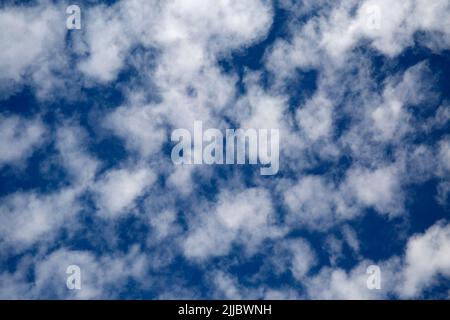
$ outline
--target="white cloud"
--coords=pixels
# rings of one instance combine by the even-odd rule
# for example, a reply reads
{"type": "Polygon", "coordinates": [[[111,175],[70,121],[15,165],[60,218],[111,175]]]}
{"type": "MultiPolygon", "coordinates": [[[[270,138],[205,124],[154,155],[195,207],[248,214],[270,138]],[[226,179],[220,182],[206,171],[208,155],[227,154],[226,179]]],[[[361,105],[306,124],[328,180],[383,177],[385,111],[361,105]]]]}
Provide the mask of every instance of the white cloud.
{"type": "Polygon", "coordinates": [[[40,119],[34,119],[30,120],[18,117],[19,116],[10,116],[8,117],[0,116],[0,166],[7,164],[14,164],[28,158],[36,148],[40,146],[45,140],[46,129],[40,119]]]}
{"type": "Polygon", "coordinates": [[[0,79],[7,80],[20,81],[32,67],[39,68],[39,64],[45,63],[49,60],[49,56],[55,47],[59,47],[64,39],[64,15],[61,15],[57,8],[53,6],[42,5],[33,7],[7,7],[0,9],[0,30],[3,30],[1,40],[1,47],[6,48],[0,52],[0,79]]]}
{"type": "Polygon", "coordinates": [[[39,242],[46,242],[53,239],[64,225],[70,225],[81,208],[78,198],[86,189],[97,170],[98,162],[87,153],[83,146],[86,137],[84,131],[78,127],[66,125],[59,128],[55,136],[55,142],[62,164],[68,172],[70,177],[70,185],[50,193],[42,194],[35,191],[17,192],[3,196],[0,207],[0,237],[5,244],[19,251],[39,242]]]}
{"type": "MultiPolygon", "coordinates": [[[[365,209],[372,208],[381,214],[385,214],[391,217],[398,215],[404,212],[403,204],[404,200],[400,175],[396,166],[387,166],[372,170],[360,168],[355,166],[346,171],[346,176],[338,185],[326,175],[305,175],[301,177],[294,183],[288,183],[280,189],[283,194],[284,202],[288,210],[287,220],[291,228],[303,228],[319,230],[326,230],[343,221],[351,219],[363,213],[365,209]]],[[[349,238],[351,236],[347,230],[347,237],[355,249],[356,243],[349,238]]]]}
{"type": "Polygon", "coordinates": [[[374,170],[368,170],[355,168],[349,171],[347,175],[346,185],[355,197],[358,202],[367,207],[371,207],[382,213],[392,216],[398,215],[403,212],[403,195],[402,195],[400,182],[395,167],[385,167],[374,170]]]}
{"type": "Polygon", "coordinates": [[[143,157],[148,157],[159,151],[166,138],[166,133],[163,127],[163,120],[161,114],[161,109],[156,106],[151,105],[147,106],[124,106],[120,107],[108,115],[106,121],[105,126],[113,130],[116,134],[124,139],[127,147],[131,150],[136,151],[143,157]]]}
{"type": "Polygon", "coordinates": [[[246,189],[241,192],[222,191],[219,195],[218,201],[215,205],[206,207],[190,224],[190,229],[183,243],[184,254],[189,258],[194,259],[204,259],[210,257],[227,255],[230,251],[233,244],[242,244],[251,254],[264,239],[279,236],[280,232],[273,227],[271,222],[273,211],[270,195],[267,191],[261,188],[254,188],[252,189],[246,189]]]}
{"type": "Polygon", "coordinates": [[[0,30],[4,30],[0,42],[1,47],[6,49],[0,53],[0,100],[9,97],[23,85],[28,84],[33,89],[38,99],[47,101],[62,97],[69,100],[76,95],[76,84],[78,77],[75,71],[76,68],[69,63],[69,51],[66,47],[65,39],[67,32],[65,25],[65,10],[67,6],[63,3],[53,4],[47,1],[38,1],[36,5],[8,6],[3,6],[0,12],[0,30]]]}
{"type": "MultiPolygon", "coordinates": [[[[0,53],[0,96],[18,83],[30,81],[39,97],[67,96],[66,80],[92,87],[99,83],[114,86],[120,71],[132,69],[131,80],[115,87],[125,95],[125,102],[117,109],[103,109],[97,119],[105,121],[100,125],[123,140],[129,157],[111,169],[100,171],[102,163],[87,151],[90,143],[84,131],[74,125],[64,124],[56,130],[55,145],[60,163],[68,173],[70,186],[45,194],[36,191],[18,192],[3,197],[0,206],[0,246],[19,251],[37,243],[43,248],[65,227],[73,222],[83,207],[82,196],[91,191],[100,217],[115,218],[138,211],[150,230],[145,245],[151,247],[153,258],[150,267],[137,249],[128,255],[97,256],[92,253],[61,249],[36,262],[36,284],[29,293],[22,271],[0,274],[1,296],[98,298],[115,296],[109,290],[119,288],[129,276],[145,283],[145,267],[161,268],[169,265],[178,253],[193,261],[205,263],[211,257],[227,257],[236,246],[243,249],[245,259],[259,251],[266,242],[274,242],[279,251],[274,258],[286,263],[278,269],[291,274],[311,298],[380,298],[392,293],[404,297],[416,297],[432,284],[437,274],[448,276],[448,226],[438,225],[409,240],[403,262],[397,256],[381,263],[385,288],[380,292],[366,290],[365,266],[371,262],[360,256],[365,243],[360,243],[355,230],[343,224],[371,208],[390,217],[404,213],[407,184],[423,182],[434,176],[440,179],[439,196],[444,199],[449,190],[450,148],[446,137],[438,146],[416,145],[410,141],[425,131],[444,127],[449,119],[445,102],[430,120],[420,123],[414,112],[422,113],[422,104],[434,105],[433,78],[426,63],[420,63],[379,83],[375,78],[369,54],[353,50],[362,43],[393,59],[416,41],[436,51],[450,47],[449,5],[447,0],[428,1],[412,0],[395,3],[385,0],[323,2],[282,0],[281,5],[290,11],[290,39],[278,39],[265,56],[265,63],[270,72],[266,86],[263,72],[244,70],[243,95],[235,71],[224,72],[217,61],[264,39],[272,23],[273,11],[271,1],[176,1],[166,2],[131,0],[83,8],[83,30],[71,34],[73,48],[65,48],[64,11],[46,1],[35,7],[1,8],[0,28],[9,31],[0,41],[7,49],[0,53]],[[170,129],[177,128],[191,129],[195,120],[201,120],[208,126],[222,128],[229,126],[228,119],[244,128],[280,128],[285,175],[268,180],[249,176],[251,188],[235,182],[244,176],[218,177],[212,169],[200,167],[173,167],[163,151],[170,129]],[[313,274],[319,254],[303,239],[278,240],[291,231],[299,229],[322,232],[338,227],[341,238],[332,235],[324,242],[332,264],[313,274]],[[292,110],[289,104],[292,92],[285,85],[298,76],[296,69],[317,71],[316,91],[292,110]],[[72,297],[66,293],[63,267],[66,262],[77,260],[86,271],[87,286],[72,297]],[[218,182],[217,198],[210,200],[195,192],[201,185],[197,178],[218,182]],[[345,243],[355,255],[359,263],[349,271],[339,268],[345,243]],[[374,5],[381,10],[380,29],[370,28],[367,9],[374,5]],[[188,203],[182,214],[188,230],[181,228],[177,202],[169,197],[188,203]],[[324,174],[308,172],[324,162],[330,169],[324,174]],[[77,58],[72,66],[66,62],[73,53],[77,58]],[[154,183],[159,176],[164,187],[154,183]],[[392,148],[392,155],[386,156],[387,147],[392,148]]],[[[0,165],[20,162],[28,157],[41,145],[47,131],[39,119],[28,120],[14,117],[0,117],[0,165]]],[[[298,298],[298,288],[269,288],[264,285],[246,286],[222,269],[209,278],[217,287],[215,296],[229,298],[298,298]]],[[[303,88],[299,86],[294,88],[301,96],[303,88]]]]}
{"type": "Polygon", "coordinates": [[[106,174],[97,181],[93,187],[94,193],[98,195],[98,202],[100,209],[100,213],[106,217],[114,217],[126,210],[132,209],[135,201],[149,187],[155,182],[156,178],[155,174],[149,168],[125,168],[123,169],[115,169],[107,171],[106,174]]]}
{"type": "Polygon", "coordinates": [[[132,247],[126,254],[96,256],[92,253],[87,251],[75,251],[61,248],[43,257],[35,257],[33,262],[30,266],[34,276],[34,283],[28,283],[27,278],[28,265],[23,265],[13,273],[6,273],[0,274],[0,279],[5,281],[0,289],[0,296],[4,299],[24,298],[29,299],[110,299],[117,298],[127,281],[131,279],[140,282],[142,286],[147,286],[151,279],[145,278],[148,259],[136,247],[132,247]],[[81,272],[81,290],[69,290],[66,285],[69,274],[65,273],[69,265],[77,265],[81,272]]]}
{"type": "Polygon", "coordinates": [[[356,233],[355,230],[348,225],[344,225],[342,229],[342,233],[343,237],[348,245],[355,253],[359,253],[360,248],[360,244],[356,233]]]}
{"type": "Polygon", "coordinates": [[[348,271],[338,268],[323,267],[317,274],[305,279],[309,298],[318,299],[383,299],[394,297],[405,299],[422,297],[424,290],[431,287],[435,282],[438,275],[449,278],[450,262],[450,230],[449,225],[442,221],[437,223],[421,234],[414,235],[408,240],[404,256],[400,257],[394,256],[387,260],[376,263],[366,260],[362,261],[352,269],[348,271]],[[366,272],[366,267],[374,264],[380,267],[381,285],[381,290],[369,290],[366,283],[369,276],[366,272]]]}
{"type": "Polygon", "coordinates": [[[232,119],[238,123],[240,128],[251,128],[278,129],[282,131],[281,136],[287,125],[283,116],[283,113],[287,105],[285,97],[284,97],[273,92],[268,92],[258,85],[259,75],[260,74],[247,72],[245,79],[245,85],[247,90],[246,94],[242,95],[230,109],[226,111],[227,115],[232,119]]]}
{"type": "Polygon", "coordinates": [[[305,104],[302,108],[298,109],[296,117],[299,125],[309,139],[314,141],[323,137],[327,137],[331,134],[332,124],[332,102],[326,98],[319,95],[315,96],[305,104]]]}
{"type": "Polygon", "coordinates": [[[297,184],[290,188],[286,189],[284,196],[284,200],[290,212],[288,219],[289,223],[299,226],[322,229],[330,227],[334,223],[335,217],[335,198],[334,187],[330,185],[322,178],[318,176],[306,176],[299,180],[297,184]]]}
{"type": "MultiPolygon", "coordinates": [[[[272,71],[282,77],[292,74],[296,67],[306,69],[313,67],[321,68],[325,65],[334,64],[342,65],[348,62],[351,55],[351,50],[364,41],[368,41],[372,47],[387,56],[394,57],[400,54],[405,48],[414,45],[414,37],[417,32],[426,32],[427,35],[422,43],[436,50],[442,50],[449,47],[450,43],[449,22],[450,11],[446,0],[435,1],[431,6],[427,0],[411,0],[393,3],[387,0],[369,0],[361,2],[350,0],[345,0],[326,5],[314,4],[320,8],[314,16],[308,18],[305,23],[301,24],[295,22],[291,23],[292,40],[277,40],[267,58],[267,64],[272,71]]],[[[307,2],[305,8],[311,7],[311,3],[307,2]]],[[[294,15],[303,11],[295,10],[294,15]]],[[[288,4],[287,8],[294,6],[288,4]]]]}
{"type": "Polygon", "coordinates": [[[204,61],[211,59],[211,54],[217,54],[233,48],[237,48],[261,37],[267,30],[270,25],[272,15],[271,8],[261,1],[255,0],[245,2],[224,0],[220,1],[175,1],[162,3],[135,0],[126,2],[120,2],[110,7],[98,6],[88,10],[86,26],[89,57],[80,63],[79,67],[86,75],[97,78],[101,81],[113,81],[124,65],[127,54],[133,47],[141,44],[146,47],[163,47],[163,61],[170,56],[171,70],[177,70],[177,77],[185,75],[191,75],[204,66],[204,61]]]}
{"type": "Polygon", "coordinates": [[[117,7],[96,6],[92,9],[87,11],[84,26],[87,30],[86,36],[86,40],[89,50],[89,57],[78,64],[79,70],[89,77],[94,77],[102,82],[107,82],[115,79],[118,73],[123,66],[126,54],[131,45],[131,40],[123,23],[117,14],[117,7]]]}
{"type": "Polygon", "coordinates": [[[443,139],[440,143],[439,149],[438,152],[438,157],[441,168],[442,169],[446,171],[450,171],[450,139],[446,138],[448,139],[443,139]]]}
{"type": "Polygon", "coordinates": [[[58,128],[55,139],[56,147],[57,147],[62,164],[66,169],[69,174],[76,185],[80,187],[86,187],[94,177],[100,165],[99,161],[89,154],[84,143],[88,141],[88,137],[86,133],[82,128],[75,125],[67,124],[58,128]]]}
{"type": "Polygon", "coordinates": [[[252,287],[248,287],[241,283],[237,277],[223,271],[214,270],[211,275],[210,283],[213,289],[213,296],[217,299],[231,299],[235,300],[244,299],[286,300],[300,299],[301,297],[295,290],[287,287],[273,288],[263,285],[252,287]]]}
{"type": "MultiPolygon", "coordinates": [[[[306,285],[309,299],[323,299],[328,300],[345,299],[358,300],[375,299],[385,297],[386,293],[386,290],[369,290],[366,283],[368,276],[366,273],[366,267],[371,264],[366,260],[347,273],[344,269],[324,267],[317,275],[307,279],[306,285]]],[[[382,285],[384,285],[385,278],[382,278],[382,285]]],[[[382,272],[382,276],[386,276],[388,275],[382,272]]],[[[382,268],[381,270],[387,270],[382,268]]]]}
{"type": "Polygon", "coordinates": [[[412,128],[413,120],[413,116],[407,111],[406,107],[419,104],[423,102],[432,103],[434,96],[430,79],[430,71],[426,63],[421,62],[417,64],[405,71],[400,80],[394,77],[388,80],[383,92],[383,102],[371,112],[371,117],[373,121],[375,138],[377,140],[393,142],[402,138],[405,134],[410,133],[416,129],[412,128]]]}
{"type": "Polygon", "coordinates": [[[448,202],[450,193],[450,140],[448,137],[444,137],[439,143],[437,153],[437,157],[432,158],[437,160],[435,164],[438,168],[437,172],[433,171],[437,176],[440,180],[438,188],[438,201],[445,206],[448,202]]]}
{"type": "Polygon", "coordinates": [[[300,240],[294,240],[288,244],[292,253],[292,259],[290,268],[293,275],[296,279],[300,281],[304,279],[308,272],[317,262],[314,252],[310,245],[306,241],[300,240]]]}
{"type": "Polygon", "coordinates": [[[404,280],[403,284],[400,290],[400,294],[405,297],[418,297],[423,290],[431,286],[438,275],[450,278],[450,225],[440,222],[429,228],[425,233],[414,236],[410,238],[406,247],[405,264],[403,272],[404,280]]]}
{"type": "Polygon", "coordinates": [[[171,209],[167,209],[160,212],[151,212],[149,215],[149,222],[151,226],[152,226],[154,230],[156,235],[156,239],[163,239],[171,235],[177,231],[176,219],[177,217],[175,210],[171,209]]]}
{"type": "Polygon", "coordinates": [[[76,202],[77,191],[69,188],[50,195],[40,195],[33,192],[20,192],[4,197],[2,200],[0,208],[0,237],[5,244],[13,246],[16,250],[20,250],[39,241],[44,242],[53,238],[55,234],[64,223],[70,223],[70,218],[80,209],[76,202]]]}

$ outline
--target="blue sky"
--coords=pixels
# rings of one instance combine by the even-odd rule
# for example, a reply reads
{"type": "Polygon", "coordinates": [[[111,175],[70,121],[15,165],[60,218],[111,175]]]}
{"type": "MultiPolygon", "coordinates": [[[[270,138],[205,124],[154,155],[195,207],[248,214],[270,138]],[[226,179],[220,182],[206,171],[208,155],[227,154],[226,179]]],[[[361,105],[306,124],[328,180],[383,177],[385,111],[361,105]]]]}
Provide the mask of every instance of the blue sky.
{"type": "Polygon", "coordinates": [[[447,0],[425,1],[350,0],[334,1],[254,0],[244,1],[91,1],[80,2],[44,1],[1,1],[0,15],[0,299],[358,299],[449,299],[450,293],[450,4],[447,0]],[[175,165],[171,159],[171,132],[179,127],[192,131],[194,121],[202,121],[205,128],[279,129],[280,169],[276,175],[262,177],[259,165],[175,165]],[[66,7],[76,3],[81,9],[81,30],[66,30],[66,7]],[[80,266],[81,290],[71,290],[66,286],[67,266],[80,266]],[[367,266],[380,267],[381,289],[369,290],[367,266]]]}

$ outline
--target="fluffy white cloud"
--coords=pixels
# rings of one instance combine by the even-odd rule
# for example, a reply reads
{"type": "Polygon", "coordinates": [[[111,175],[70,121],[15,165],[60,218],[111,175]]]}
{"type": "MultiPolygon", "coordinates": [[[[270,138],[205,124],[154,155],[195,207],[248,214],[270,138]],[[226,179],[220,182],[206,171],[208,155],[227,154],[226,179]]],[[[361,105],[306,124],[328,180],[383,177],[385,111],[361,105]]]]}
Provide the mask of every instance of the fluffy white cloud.
{"type": "Polygon", "coordinates": [[[7,164],[13,164],[28,158],[34,150],[44,142],[45,138],[46,129],[40,119],[35,119],[29,120],[15,116],[5,117],[0,115],[0,166],[7,164]]]}
{"type": "Polygon", "coordinates": [[[232,119],[238,123],[241,128],[257,128],[277,129],[281,130],[281,135],[287,126],[283,116],[283,112],[287,106],[285,97],[272,92],[268,92],[258,85],[259,74],[253,74],[249,72],[245,78],[245,83],[247,91],[246,94],[242,95],[233,107],[233,108],[227,111],[227,115],[232,119]]]}
{"type": "Polygon", "coordinates": [[[59,154],[62,164],[65,168],[76,186],[79,188],[86,187],[94,177],[100,165],[99,161],[92,156],[86,149],[85,143],[88,139],[86,132],[78,126],[70,124],[62,126],[57,130],[55,140],[56,147],[58,148],[59,154]]]}
{"type": "Polygon", "coordinates": [[[227,255],[231,249],[233,244],[239,244],[244,246],[250,252],[254,251],[259,244],[266,238],[272,238],[280,235],[280,231],[275,228],[271,225],[271,219],[273,219],[273,209],[270,196],[266,189],[258,188],[246,189],[241,192],[222,191],[219,196],[217,204],[205,208],[203,212],[193,219],[188,235],[183,243],[184,253],[188,258],[197,259],[202,259],[214,256],[220,256],[227,255]]]}
{"type": "Polygon", "coordinates": [[[151,279],[145,278],[148,262],[147,257],[136,247],[132,247],[126,254],[106,255],[98,257],[89,251],[74,251],[63,248],[55,251],[43,257],[35,257],[34,265],[29,263],[21,266],[13,273],[1,273],[0,278],[3,284],[0,290],[0,298],[7,299],[23,298],[32,299],[108,299],[117,298],[127,281],[131,279],[138,281],[146,287],[151,279]],[[70,265],[75,265],[80,268],[81,290],[69,290],[66,285],[69,274],[65,273],[70,265]],[[34,275],[34,284],[27,283],[27,272],[30,268],[34,275]]]}
{"type": "Polygon", "coordinates": [[[57,4],[53,4],[47,1],[39,1],[34,5],[11,6],[5,5],[0,10],[0,30],[3,30],[0,42],[1,47],[5,48],[0,54],[0,99],[7,98],[17,91],[22,84],[29,84],[35,91],[37,98],[44,100],[50,100],[63,97],[67,99],[76,96],[76,83],[78,79],[75,71],[76,67],[71,65],[69,61],[70,50],[66,46],[66,39],[67,31],[65,27],[66,21],[65,11],[67,6],[64,2],[57,4]]]}
{"type": "Polygon", "coordinates": [[[386,277],[390,280],[395,279],[387,272],[388,268],[381,266],[382,274],[382,290],[369,290],[367,284],[368,274],[366,273],[366,269],[371,263],[368,261],[364,261],[348,272],[339,268],[332,268],[326,267],[322,268],[318,274],[306,280],[306,285],[309,299],[323,299],[330,300],[343,299],[360,300],[386,298],[388,290],[384,287],[386,283],[386,277]]]}
{"type": "Polygon", "coordinates": [[[400,257],[395,256],[387,260],[376,263],[367,260],[362,261],[349,271],[338,268],[323,267],[317,274],[305,279],[309,297],[315,299],[373,299],[388,298],[393,296],[404,299],[421,297],[424,290],[431,287],[439,275],[446,278],[450,277],[449,271],[450,225],[440,221],[421,234],[414,235],[408,240],[404,256],[400,257]],[[366,286],[369,275],[366,271],[368,266],[375,264],[380,268],[381,286],[380,290],[371,290],[366,286]]]}
{"type": "Polygon", "coordinates": [[[428,229],[425,233],[414,236],[410,238],[406,247],[405,264],[403,272],[404,280],[400,290],[401,295],[407,297],[417,297],[421,293],[423,289],[428,288],[432,285],[438,275],[450,278],[450,225],[442,222],[434,225],[428,229]]]}
{"type": "Polygon", "coordinates": [[[161,108],[151,105],[149,106],[124,106],[120,107],[108,115],[105,125],[108,128],[113,130],[116,134],[124,139],[128,148],[136,152],[143,157],[148,157],[159,151],[166,138],[166,133],[164,128],[162,127],[164,123],[161,114],[161,108]]]}
{"type": "Polygon", "coordinates": [[[331,101],[324,97],[320,96],[315,96],[305,104],[302,108],[297,110],[297,120],[299,125],[309,139],[314,141],[323,137],[327,137],[331,133],[332,125],[332,105],[331,101]]]}
{"type": "Polygon", "coordinates": [[[313,266],[317,263],[316,258],[314,252],[310,246],[306,241],[300,240],[294,240],[289,243],[289,248],[292,254],[291,264],[290,268],[293,275],[297,280],[303,280],[312,266],[313,266]]]}
{"type": "Polygon", "coordinates": [[[284,196],[284,200],[290,212],[288,220],[291,224],[302,225],[313,228],[324,228],[331,226],[335,217],[335,199],[334,186],[329,185],[324,179],[318,176],[305,176],[298,183],[285,191],[284,196]]]}
{"type": "MultiPolygon", "coordinates": [[[[440,180],[441,180],[438,187],[438,201],[444,205],[448,203],[450,192],[450,141],[447,136],[440,141],[437,152],[438,156],[437,156],[437,163],[434,164],[439,169],[435,172],[440,180]]],[[[433,157],[434,160],[436,157],[433,157]]]]}
{"type": "Polygon", "coordinates": [[[374,170],[368,170],[354,169],[349,171],[346,182],[347,188],[354,194],[356,201],[367,207],[371,207],[382,213],[394,216],[402,212],[403,212],[403,200],[400,183],[395,168],[391,167],[385,167],[374,170]]]}
{"type": "Polygon", "coordinates": [[[126,209],[132,209],[134,202],[145,190],[155,182],[156,178],[155,174],[148,168],[127,168],[123,169],[117,169],[109,171],[94,184],[93,190],[98,196],[98,201],[101,214],[107,217],[109,216],[114,217],[121,213],[126,209]]]}
{"type": "Polygon", "coordinates": [[[70,177],[70,185],[50,193],[42,194],[35,191],[17,192],[3,196],[0,207],[0,238],[3,243],[19,251],[41,241],[46,242],[53,239],[64,225],[70,225],[76,215],[82,207],[78,198],[86,189],[97,170],[98,162],[87,153],[83,146],[83,142],[86,138],[84,131],[78,127],[69,125],[60,127],[55,136],[56,144],[59,156],[70,177]]]}
{"type": "Polygon", "coordinates": [[[394,216],[403,213],[403,197],[400,179],[395,167],[383,167],[373,170],[355,167],[349,169],[341,183],[337,185],[325,176],[313,175],[302,176],[295,184],[282,189],[284,201],[289,211],[287,220],[293,228],[309,228],[321,230],[327,229],[344,220],[350,219],[363,213],[366,208],[372,208],[383,214],[394,216]]]}
{"type": "Polygon", "coordinates": [[[358,239],[357,235],[354,229],[347,225],[344,225],[342,229],[342,233],[343,237],[348,245],[355,253],[359,253],[360,247],[360,243],[358,239]]]}
{"type": "Polygon", "coordinates": [[[76,201],[77,191],[70,188],[50,195],[40,195],[33,192],[26,193],[21,192],[10,195],[3,198],[0,208],[0,239],[8,245],[14,247],[15,250],[20,250],[39,241],[46,241],[52,239],[61,226],[65,223],[70,223],[72,217],[80,208],[76,201]]]}
{"type": "MultiPolygon", "coordinates": [[[[116,2],[110,6],[93,4],[82,8],[82,30],[73,32],[66,38],[64,9],[45,1],[31,7],[1,8],[0,30],[10,30],[0,40],[6,49],[0,53],[0,99],[19,83],[30,82],[39,97],[51,98],[57,94],[69,99],[69,83],[88,87],[113,86],[123,94],[125,100],[119,108],[103,108],[88,120],[91,131],[117,135],[124,142],[126,159],[107,168],[87,150],[91,142],[83,130],[72,124],[56,125],[54,143],[58,155],[54,158],[68,174],[60,189],[43,195],[33,190],[3,196],[0,206],[0,247],[20,252],[38,243],[41,253],[61,230],[76,232],[68,227],[89,204],[85,199],[93,200],[105,229],[105,237],[115,238],[114,219],[132,212],[148,231],[143,245],[153,253],[150,266],[138,249],[130,253],[104,256],[86,252],[61,249],[35,261],[30,257],[23,258],[23,264],[34,263],[35,285],[30,291],[22,264],[14,274],[0,273],[0,297],[112,298],[111,289],[117,290],[130,277],[145,284],[145,268],[157,269],[168,266],[176,255],[182,254],[189,260],[207,264],[209,258],[227,257],[236,248],[244,248],[241,258],[251,257],[268,243],[274,254],[268,263],[278,273],[292,273],[296,287],[271,288],[257,284],[249,287],[225,270],[213,270],[208,281],[215,285],[214,296],[224,298],[298,298],[298,285],[305,289],[303,297],[332,299],[341,298],[418,297],[438,275],[448,276],[448,226],[440,224],[409,240],[404,258],[396,257],[380,263],[383,277],[383,291],[367,290],[365,267],[371,262],[361,256],[364,244],[358,239],[357,231],[345,224],[370,208],[391,218],[403,213],[407,184],[423,182],[436,176],[439,180],[439,196],[444,204],[449,190],[450,149],[447,137],[436,145],[415,144],[414,138],[438,128],[444,129],[450,118],[445,101],[425,122],[416,115],[434,111],[419,108],[439,101],[433,91],[434,78],[425,62],[378,81],[372,69],[371,53],[355,50],[361,43],[392,59],[417,41],[437,52],[450,46],[449,3],[445,0],[411,0],[393,3],[387,0],[302,1],[283,0],[276,3],[290,11],[288,38],[278,39],[266,53],[263,61],[269,72],[244,70],[225,72],[218,62],[263,39],[272,25],[273,2],[263,0],[237,1],[161,1],[130,0],[116,2]],[[215,174],[216,167],[173,166],[165,151],[172,128],[192,129],[194,120],[202,120],[205,125],[224,129],[232,123],[245,128],[279,128],[281,133],[282,175],[267,179],[253,176],[245,177],[230,171],[225,176],[215,174]],[[330,265],[315,272],[321,253],[304,239],[282,237],[299,229],[322,233],[333,228],[338,231],[325,238],[324,250],[328,250],[330,265]],[[82,265],[87,283],[82,291],[68,296],[65,287],[65,262],[82,265]],[[298,70],[317,70],[316,89],[311,95],[295,83],[302,75],[298,70]],[[347,248],[358,262],[349,271],[338,267],[347,248]],[[195,192],[211,181],[217,188],[217,195],[195,192]],[[293,86],[300,97],[297,105],[291,106],[293,86]],[[120,71],[131,71],[125,78],[116,83],[120,71]]],[[[0,165],[20,162],[30,156],[46,136],[47,130],[38,118],[30,120],[1,116],[0,121],[0,165]]],[[[197,296],[180,285],[172,295],[197,296]]],[[[262,269],[253,279],[263,279],[262,269]]]]}
{"type": "MultiPolygon", "coordinates": [[[[1,47],[5,48],[0,54],[0,79],[18,81],[25,75],[29,68],[35,67],[38,68],[41,63],[48,61],[50,55],[53,50],[61,45],[64,38],[64,30],[65,22],[64,17],[55,6],[42,5],[35,7],[4,7],[0,12],[0,29],[3,30],[1,40],[1,47]]],[[[64,10],[63,6],[60,10],[64,10]]]]}
{"type": "Polygon", "coordinates": [[[88,12],[86,25],[87,31],[87,44],[89,57],[78,65],[82,72],[89,76],[94,77],[102,81],[112,81],[124,65],[127,53],[135,46],[140,45],[147,47],[161,47],[163,51],[163,61],[170,57],[171,70],[177,70],[177,77],[190,76],[204,65],[204,61],[213,58],[209,55],[223,53],[227,50],[247,44],[262,36],[270,26],[272,13],[271,8],[262,1],[254,0],[243,3],[238,1],[231,0],[215,1],[174,1],[162,3],[151,1],[134,0],[125,2],[120,2],[110,7],[102,6],[95,7],[88,12]]]}
{"type": "Polygon", "coordinates": [[[116,7],[97,6],[87,12],[87,16],[84,25],[87,26],[86,41],[89,50],[89,54],[88,58],[82,61],[78,66],[81,72],[90,77],[94,77],[102,82],[107,82],[113,80],[123,66],[126,54],[131,45],[131,40],[126,31],[124,24],[119,18],[116,7]]]}
{"type": "Polygon", "coordinates": [[[252,299],[287,300],[300,299],[301,297],[295,290],[285,287],[277,288],[273,288],[263,285],[249,288],[244,285],[234,276],[228,273],[221,271],[214,271],[211,276],[211,284],[214,289],[213,295],[217,299],[231,299],[235,300],[244,299],[252,299]]]}
{"type": "Polygon", "coordinates": [[[171,209],[167,209],[160,212],[151,212],[149,216],[149,222],[155,232],[156,239],[163,239],[173,234],[177,231],[177,227],[176,222],[177,216],[175,210],[171,209]]]}
{"type": "Polygon", "coordinates": [[[364,40],[368,40],[372,47],[384,54],[391,57],[398,55],[407,47],[413,45],[415,32],[427,32],[427,42],[423,43],[435,49],[448,48],[450,36],[449,29],[449,19],[450,11],[446,0],[435,1],[432,6],[426,0],[412,0],[393,3],[387,0],[369,0],[362,2],[349,0],[345,1],[335,2],[333,6],[327,6],[315,17],[308,19],[304,25],[292,24],[293,38],[291,43],[281,40],[276,43],[271,54],[268,59],[268,64],[271,70],[280,70],[282,74],[290,74],[287,70],[293,67],[309,68],[330,59],[337,63],[344,63],[348,57],[348,52],[364,40]]]}
{"type": "Polygon", "coordinates": [[[449,139],[446,139],[442,140],[439,147],[438,156],[440,164],[442,169],[446,171],[450,171],[450,141],[449,139]]]}

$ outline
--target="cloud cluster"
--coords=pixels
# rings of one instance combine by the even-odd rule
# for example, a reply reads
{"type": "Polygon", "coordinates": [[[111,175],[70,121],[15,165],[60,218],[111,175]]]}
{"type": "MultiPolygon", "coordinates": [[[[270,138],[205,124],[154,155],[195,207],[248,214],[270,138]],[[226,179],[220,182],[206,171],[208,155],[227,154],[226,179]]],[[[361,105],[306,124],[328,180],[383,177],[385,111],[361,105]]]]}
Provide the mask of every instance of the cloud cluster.
{"type": "Polygon", "coordinates": [[[340,299],[419,298],[439,282],[439,277],[448,278],[450,233],[448,222],[415,217],[416,187],[428,188],[432,210],[448,212],[450,189],[449,99],[432,59],[446,56],[450,47],[450,5],[447,0],[426,1],[348,0],[336,1],[248,0],[193,1],[123,0],[109,5],[92,1],[82,4],[82,30],[65,31],[65,5],[47,1],[25,6],[4,5],[0,10],[1,47],[0,58],[0,102],[9,108],[0,112],[0,174],[12,182],[0,190],[0,298],[124,298],[139,294],[126,292],[127,285],[154,298],[258,298],[281,299],[310,298],[340,299]],[[192,130],[195,120],[221,130],[228,128],[280,129],[280,174],[263,178],[248,166],[175,166],[170,160],[170,132],[177,127],[192,130]],[[402,248],[381,256],[384,238],[375,247],[366,239],[371,217],[385,224],[391,238],[385,240],[399,243],[402,248]],[[67,291],[65,270],[70,263],[81,266],[83,290],[67,291]],[[368,290],[366,267],[372,263],[381,266],[383,290],[368,290]],[[18,112],[9,104],[36,103],[31,115],[18,112]],[[27,185],[15,186],[32,171],[40,178],[27,185]],[[426,53],[408,59],[404,56],[414,47],[426,53]],[[26,87],[35,100],[19,100],[26,87]],[[283,15],[283,27],[277,30],[279,15],[283,15]]]}

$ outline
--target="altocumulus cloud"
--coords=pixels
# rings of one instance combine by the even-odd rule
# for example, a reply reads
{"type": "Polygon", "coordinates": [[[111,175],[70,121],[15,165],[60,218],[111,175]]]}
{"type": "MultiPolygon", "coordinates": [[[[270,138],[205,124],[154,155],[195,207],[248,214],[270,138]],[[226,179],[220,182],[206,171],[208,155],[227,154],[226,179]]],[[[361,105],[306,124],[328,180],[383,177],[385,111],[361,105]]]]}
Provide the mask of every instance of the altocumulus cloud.
{"type": "Polygon", "coordinates": [[[6,0],[0,10],[0,297],[72,299],[121,298],[331,299],[448,298],[450,275],[450,87],[450,3],[446,0],[427,1],[347,0],[329,2],[304,0],[194,1],[123,0],[81,2],[81,30],[66,30],[66,8],[72,3],[40,1],[19,5],[6,0]],[[192,131],[195,120],[224,132],[228,128],[278,129],[280,137],[280,166],[277,175],[263,176],[251,165],[174,166],[170,158],[170,134],[176,127],[192,131]],[[79,265],[82,277],[80,291],[66,288],[67,266],[79,265]],[[371,291],[367,285],[367,266],[380,266],[382,288],[371,291]]]}

